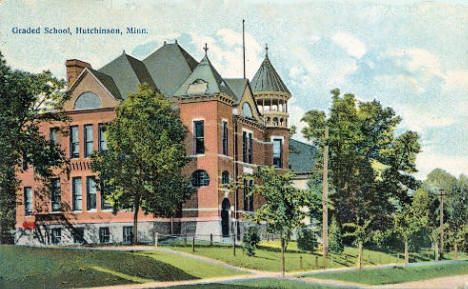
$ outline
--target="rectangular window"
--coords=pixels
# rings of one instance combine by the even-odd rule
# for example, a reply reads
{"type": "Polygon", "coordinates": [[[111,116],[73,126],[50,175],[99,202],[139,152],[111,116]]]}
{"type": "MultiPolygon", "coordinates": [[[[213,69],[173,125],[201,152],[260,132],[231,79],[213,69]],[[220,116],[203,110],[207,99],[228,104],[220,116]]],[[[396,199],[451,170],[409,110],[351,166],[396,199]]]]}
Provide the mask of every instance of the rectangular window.
{"type": "Polygon", "coordinates": [[[87,194],[87,210],[92,210],[96,209],[96,193],[97,189],[96,186],[95,177],[93,176],[89,177],[88,176],[86,180],[87,194]]]}
{"type": "Polygon", "coordinates": [[[247,157],[247,132],[243,131],[242,139],[243,151],[243,162],[246,163],[247,163],[248,158],[247,157]]]}
{"type": "Polygon", "coordinates": [[[49,139],[52,144],[56,145],[57,143],[57,138],[58,128],[56,127],[54,127],[49,129],[49,139]]]}
{"type": "Polygon", "coordinates": [[[109,243],[110,241],[110,236],[109,227],[103,227],[99,228],[99,237],[100,243],[109,243]]]}
{"type": "Polygon", "coordinates": [[[277,168],[281,168],[282,166],[282,139],[273,139],[273,166],[275,166],[277,168]]]}
{"type": "Polygon", "coordinates": [[[84,228],[80,227],[82,228],[74,228],[73,231],[73,239],[75,244],[81,244],[85,243],[84,238],[84,228]]]}
{"type": "Polygon", "coordinates": [[[105,128],[106,130],[105,124],[101,123],[98,126],[98,137],[99,147],[99,151],[106,151],[107,149],[107,142],[105,136],[105,128]]]}
{"type": "MultiPolygon", "coordinates": [[[[249,203],[249,211],[253,211],[254,209],[254,199],[253,194],[248,197],[249,203]]],[[[253,186],[253,180],[249,180],[249,190],[248,188],[249,192],[253,186]]]]}
{"type": "Polygon", "coordinates": [[[73,158],[79,158],[79,137],[78,126],[71,126],[70,129],[70,157],[73,158]]]}
{"type": "Polygon", "coordinates": [[[248,211],[248,180],[243,179],[243,209],[244,211],[248,211]]]}
{"type": "Polygon", "coordinates": [[[93,129],[93,125],[85,125],[84,128],[84,153],[85,157],[87,157],[91,156],[94,152],[94,148],[93,129]]]}
{"type": "Polygon", "coordinates": [[[108,202],[106,202],[106,198],[105,200],[106,195],[110,193],[110,189],[109,188],[104,186],[105,185],[101,185],[101,192],[100,190],[101,198],[101,209],[103,210],[107,210],[112,209],[112,205],[108,202]]]}
{"type": "Polygon", "coordinates": [[[194,121],[194,134],[195,150],[195,154],[204,154],[205,150],[204,145],[204,121],[202,120],[197,120],[199,121],[194,121]]]}
{"type": "Polygon", "coordinates": [[[226,121],[222,121],[222,154],[224,155],[228,155],[228,124],[226,121]]]}
{"type": "Polygon", "coordinates": [[[61,210],[61,192],[60,179],[56,178],[51,180],[51,204],[52,212],[57,212],[61,210]]]}
{"type": "Polygon", "coordinates": [[[248,136],[248,163],[252,164],[253,162],[253,137],[252,133],[249,133],[248,136]]]}
{"type": "Polygon", "coordinates": [[[30,187],[25,187],[24,190],[24,201],[25,215],[27,216],[32,215],[32,188],[30,187]]]}
{"type": "Polygon", "coordinates": [[[133,237],[133,226],[124,226],[123,229],[123,243],[128,244],[132,243],[133,237]]]}
{"type": "Polygon", "coordinates": [[[73,178],[72,179],[72,194],[73,210],[76,211],[81,211],[82,209],[82,181],[81,177],[75,177],[73,178]]]}
{"type": "Polygon", "coordinates": [[[51,243],[54,244],[59,244],[61,243],[62,235],[61,228],[53,228],[51,231],[51,238],[52,236],[51,243]]]}

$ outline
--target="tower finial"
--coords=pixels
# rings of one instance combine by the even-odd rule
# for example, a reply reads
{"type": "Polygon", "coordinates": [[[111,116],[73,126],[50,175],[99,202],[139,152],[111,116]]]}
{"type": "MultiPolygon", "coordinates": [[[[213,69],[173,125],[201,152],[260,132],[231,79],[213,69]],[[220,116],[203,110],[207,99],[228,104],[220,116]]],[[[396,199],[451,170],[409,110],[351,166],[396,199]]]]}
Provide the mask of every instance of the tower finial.
{"type": "Polygon", "coordinates": [[[205,56],[207,56],[208,47],[206,42],[205,45],[203,49],[205,52],[205,56]]]}
{"type": "Polygon", "coordinates": [[[268,58],[268,48],[269,50],[268,45],[266,42],[265,49],[265,57],[268,58]]]}

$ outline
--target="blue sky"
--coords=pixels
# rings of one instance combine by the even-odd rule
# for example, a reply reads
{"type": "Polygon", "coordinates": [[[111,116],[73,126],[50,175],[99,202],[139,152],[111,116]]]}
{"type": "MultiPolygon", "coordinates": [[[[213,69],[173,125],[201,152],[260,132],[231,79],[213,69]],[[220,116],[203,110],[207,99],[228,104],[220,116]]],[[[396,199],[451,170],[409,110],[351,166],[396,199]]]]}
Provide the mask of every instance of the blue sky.
{"type": "Polygon", "coordinates": [[[50,1],[6,1],[0,2],[0,49],[11,66],[34,72],[48,69],[61,78],[65,76],[64,60],[74,57],[89,62],[97,69],[117,56],[125,49],[127,53],[141,59],[167,41],[177,41],[198,60],[203,56],[202,44],[208,43],[210,60],[224,77],[242,77],[241,21],[246,18],[247,76],[251,78],[263,59],[265,42],[269,45],[269,57],[293,95],[290,105],[291,123],[301,127],[300,118],[307,111],[313,109],[327,110],[330,104],[330,90],[334,88],[353,93],[361,100],[376,99],[393,108],[404,119],[398,130],[412,129],[421,135],[423,151],[417,158],[418,177],[422,178],[434,168],[440,167],[455,175],[468,174],[468,5],[460,1],[202,1],[128,1],[106,0],[58,2],[50,1]],[[15,26],[24,27],[73,27],[144,27],[149,29],[149,35],[100,36],[14,35],[10,30],[15,26]]]}

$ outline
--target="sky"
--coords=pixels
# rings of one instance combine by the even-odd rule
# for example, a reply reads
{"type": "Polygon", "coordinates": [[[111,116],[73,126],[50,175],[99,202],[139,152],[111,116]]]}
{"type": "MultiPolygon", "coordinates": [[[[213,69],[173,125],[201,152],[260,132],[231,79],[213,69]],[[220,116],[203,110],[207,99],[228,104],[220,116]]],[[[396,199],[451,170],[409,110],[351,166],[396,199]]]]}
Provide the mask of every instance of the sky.
{"type": "MultiPolygon", "coordinates": [[[[305,112],[316,109],[328,112],[331,98],[330,90],[338,88],[344,93],[353,93],[361,101],[379,100],[384,106],[391,106],[403,120],[398,129],[399,133],[410,129],[421,135],[422,151],[417,158],[417,177],[422,179],[434,168],[439,167],[455,175],[468,174],[468,2],[460,0],[452,1],[382,1],[259,1],[184,1],[180,0],[144,1],[124,0],[60,1],[0,0],[0,50],[11,67],[34,72],[49,70],[59,77],[65,77],[65,59],[75,58],[89,62],[96,70],[121,54],[123,50],[141,60],[162,45],[164,41],[172,42],[177,39],[179,44],[199,61],[204,56],[203,45],[207,43],[210,60],[223,77],[242,77],[242,19],[246,20],[246,69],[248,78],[252,78],[264,57],[264,45],[268,43],[270,60],[293,95],[289,103],[290,123],[301,129],[305,124],[299,121],[305,112]],[[148,28],[148,35],[49,35],[13,34],[12,27],[39,27],[72,27],[118,27],[124,30],[128,27],[148,28]]],[[[294,138],[304,140],[299,132],[294,138]]]]}

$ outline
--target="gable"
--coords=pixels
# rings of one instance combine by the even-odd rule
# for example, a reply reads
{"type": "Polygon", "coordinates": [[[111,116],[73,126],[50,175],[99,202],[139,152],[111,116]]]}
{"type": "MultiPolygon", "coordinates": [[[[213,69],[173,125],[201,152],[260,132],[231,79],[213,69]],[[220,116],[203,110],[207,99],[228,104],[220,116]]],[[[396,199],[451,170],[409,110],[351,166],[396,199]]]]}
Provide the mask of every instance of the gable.
{"type": "Polygon", "coordinates": [[[75,103],[78,110],[104,108],[114,107],[119,104],[119,102],[91,71],[85,68],[68,92],[70,96],[69,100],[64,105],[64,111],[71,111],[75,110],[75,103]]]}
{"type": "Polygon", "coordinates": [[[259,121],[260,119],[260,114],[249,85],[247,85],[244,91],[237,107],[239,114],[239,115],[247,117],[249,117],[245,115],[246,112],[242,109],[247,108],[246,104],[250,107],[251,111],[252,118],[259,121]]]}

